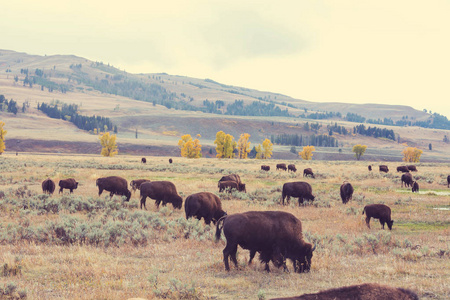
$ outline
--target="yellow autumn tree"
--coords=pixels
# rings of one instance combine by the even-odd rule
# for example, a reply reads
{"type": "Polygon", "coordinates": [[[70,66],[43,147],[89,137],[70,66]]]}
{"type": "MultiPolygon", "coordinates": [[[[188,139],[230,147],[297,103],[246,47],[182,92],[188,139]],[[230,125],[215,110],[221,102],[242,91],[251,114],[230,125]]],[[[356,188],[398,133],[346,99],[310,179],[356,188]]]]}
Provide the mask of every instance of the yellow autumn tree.
{"type": "MultiPolygon", "coordinates": [[[[180,147],[181,155],[182,157],[193,158],[198,158],[202,157],[201,150],[201,145],[198,139],[193,140],[191,136],[188,134],[182,136],[178,143],[179,149],[180,147]]],[[[197,135],[197,137],[199,136],[201,135],[197,135]]]]}
{"type": "Polygon", "coordinates": [[[271,158],[273,149],[273,145],[270,140],[266,138],[263,142],[262,145],[263,157],[264,159],[268,159],[271,158]]]}
{"type": "Polygon", "coordinates": [[[238,157],[242,159],[246,159],[248,157],[248,153],[251,151],[250,146],[250,142],[248,141],[250,137],[250,134],[246,133],[244,133],[240,135],[240,138],[237,143],[238,151],[238,157]]]}
{"type": "Polygon", "coordinates": [[[1,121],[0,122],[0,153],[1,155],[4,151],[6,147],[5,146],[5,136],[7,132],[3,127],[4,127],[5,123],[1,121]]]}
{"type": "Polygon", "coordinates": [[[420,162],[420,157],[423,152],[422,150],[418,149],[415,147],[406,147],[402,152],[403,156],[403,161],[408,162],[420,162]]]}
{"type": "Polygon", "coordinates": [[[234,158],[234,150],[236,149],[237,145],[236,141],[234,141],[234,137],[229,134],[225,134],[223,131],[219,131],[216,135],[216,139],[214,142],[217,146],[216,145],[217,158],[234,158]]]}
{"type": "Polygon", "coordinates": [[[116,136],[115,134],[111,135],[110,134],[109,132],[106,132],[99,136],[99,137],[101,145],[102,146],[101,155],[109,157],[111,157],[119,153],[118,152],[116,141],[116,136]]]}
{"type": "Polygon", "coordinates": [[[358,144],[353,146],[352,151],[353,152],[355,153],[355,156],[357,160],[360,160],[360,158],[365,152],[367,148],[367,146],[365,145],[358,144]]]}
{"type": "Polygon", "coordinates": [[[310,145],[303,147],[303,151],[302,151],[298,153],[302,158],[304,160],[311,160],[313,156],[313,152],[315,151],[315,147],[313,146],[308,146],[310,145]]]}
{"type": "Polygon", "coordinates": [[[256,145],[255,148],[256,154],[255,159],[262,159],[263,154],[262,149],[262,147],[260,143],[257,147],[256,145]]]}

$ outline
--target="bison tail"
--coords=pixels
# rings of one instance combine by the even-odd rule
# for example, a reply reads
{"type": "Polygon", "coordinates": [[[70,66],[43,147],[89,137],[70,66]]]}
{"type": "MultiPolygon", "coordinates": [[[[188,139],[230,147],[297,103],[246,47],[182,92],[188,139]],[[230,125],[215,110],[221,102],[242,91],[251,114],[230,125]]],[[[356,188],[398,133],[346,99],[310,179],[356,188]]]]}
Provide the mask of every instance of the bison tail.
{"type": "Polygon", "coordinates": [[[224,216],[220,218],[217,222],[216,227],[216,231],[215,236],[216,240],[214,241],[218,242],[221,236],[221,234],[223,227],[223,223],[227,216],[228,215],[224,215],[224,216]],[[222,226],[220,226],[220,224],[222,221],[222,226]]]}
{"type": "Polygon", "coordinates": [[[364,215],[365,211],[365,206],[362,212],[362,215],[364,215]]]}

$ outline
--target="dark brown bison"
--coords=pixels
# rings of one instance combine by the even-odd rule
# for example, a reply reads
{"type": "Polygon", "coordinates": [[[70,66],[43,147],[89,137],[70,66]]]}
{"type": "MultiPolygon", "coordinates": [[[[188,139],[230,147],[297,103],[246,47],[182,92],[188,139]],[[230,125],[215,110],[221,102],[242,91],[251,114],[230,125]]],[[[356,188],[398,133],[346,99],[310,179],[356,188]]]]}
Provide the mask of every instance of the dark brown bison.
{"type": "Polygon", "coordinates": [[[173,207],[177,209],[181,209],[182,205],[182,198],[178,194],[175,186],[172,182],[166,181],[154,181],[150,182],[144,182],[140,187],[140,198],[141,196],[140,205],[141,210],[143,205],[146,210],[146,197],[156,200],[155,203],[158,209],[159,208],[160,202],[164,206],[168,203],[172,203],[173,207]]]}
{"type": "Polygon", "coordinates": [[[366,223],[369,229],[370,229],[370,219],[372,218],[379,219],[381,225],[383,230],[386,222],[390,231],[394,222],[395,221],[391,220],[391,210],[389,206],[382,204],[369,204],[371,205],[366,205],[363,210],[362,214],[366,213],[366,223]]]}
{"type": "Polygon", "coordinates": [[[415,165],[409,165],[406,167],[410,170],[408,171],[417,172],[417,169],[415,165]]]}
{"type": "Polygon", "coordinates": [[[303,203],[304,199],[313,201],[315,198],[312,194],[312,188],[310,184],[306,182],[299,181],[297,182],[292,182],[286,183],[283,185],[282,194],[282,203],[284,206],[284,201],[287,196],[286,202],[289,203],[290,201],[290,197],[298,198],[298,201],[299,205],[303,203]]]}
{"type": "Polygon", "coordinates": [[[413,194],[415,192],[419,192],[419,186],[417,182],[415,180],[412,185],[412,190],[413,194]]]}
{"type": "Polygon", "coordinates": [[[411,173],[407,172],[409,173],[406,173],[402,174],[401,179],[401,184],[402,188],[404,183],[406,188],[407,187],[412,186],[413,182],[413,178],[411,173]]]}
{"type": "Polygon", "coordinates": [[[343,204],[346,204],[348,201],[352,199],[352,195],[354,191],[353,187],[352,186],[349,182],[345,182],[341,185],[340,190],[340,194],[343,204]]]}
{"type": "Polygon", "coordinates": [[[379,171],[382,172],[388,173],[389,171],[388,166],[384,165],[380,165],[379,167],[379,171]]]}
{"type": "Polygon", "coordinates": [[[278,211],[251,211],[226,216],[220,219],[216,226],[216,240],[220,239],[222,229],[227,240],[226,245],[223,251],[225,269],[229,272],[229,256],[237,268],[238,263],[236,257],[238,245],[245,249],[249,249],[252,257],[256,252],[260,252],[260,258],[265,264],[265,270],[270,271],[268,264],[271,259],[281,255],[286,259],[290,259],[293,263],[295,272],[310,272],[311,261],[315,247],[303,240],[301,221],[291,214],[286,212],[278,211]],[[219,225],[223,223],[222,228],[219,225]]]}
{"type": "Polygon", "coordinates": [[[448,175],[447,179],[448,187],[450,187],[450,175],[448,175]]]}
{"type": "Polygon", "coordinates": [[[108,177],[98,178],[96,181],[96,186],[97,186],[99,190],[99,194],[98,195],[100,196],[104,190],[110,192],[110,198],[114,195],[126,196],[126,201],[130,201],[131,193],[128,189],[128,184],[127,180],[121,177],[117,176],[110,176],[108,177]]]}
{"type": "Polygon", "coordinates": [[[340,299],[355,300],[419,300],[419,298],[413,291],[406,289],[393,287],[371,283],[366,283],[364,284],[356,285],[325,290],[314,294],[305,294],[296,297],[274,298],[270,300],[338,300],[340,299]]]}
{"type": "Polygon", "coordinates": [[[286,171],[287,169],[286,165],[285,163],[281,163],[276,165],[276,170],[280,170],[279,169],[286,171]]]}
{"type": "Polygon", "coordinates": [[[293,164],[289,164],[288,167],[288,171],[296,172],[296,170],[297,170],[295,165],[293,164]]]}
{"type": "Polygon", "coordinates": [[[140,189],[140,187],[142,184],[142,183],[146,182],[150,182],[150,180],[146,179],[135,179],[130,182],[130,187],[132,188],[133,192],[137,190],[135,189],[140,189]]]}
{"type": "Polygon", "coordinates": [[[42,187],[43,193],[53,194],[53,193],[55,189],[55,184],[53,180],[49,178],[48,178],[42,182],[42,187]]]}
{"type": "Polygon", "coordinates": [[[234,181],[220,181],[219,184],[219,192],[227,191],[227,192],[231,193],[233,189],[234,189],[240,192],[246,192],[246,185],[242,183],[238,183],[234,181]]]}
{"type": "Polygon", "coordinates": [[[229,174],[231,175],[224,176],[220,179],[218,183],[218,188],[221,181],[233,181],[239,184],[240,182],[241,184],[241,180],[239,175],[237,174],[229,174]]]}
{"type": "Polygon", "coordinates": [[[222,217],[227,213],[222,210],[221,201],[219,197],[209,192],[201,192],[199,193],[193,194],[187,197],[184,204],[185,208],[186,219],[193,217],[197,217],[198,221],[199,219],[204,218],[205,223],[209,225],[211,221],[215,224],[222,217]]]}
{"type": "Polygon", "coordinates": [[[370,171],[372,171],[372,166],[370,164],[368,167],[369,172],[370,171]]]}
{"type": "Polygon", "coordinates": [[[146,158],[144,156],[141,160],[142,163],[146,163],[146,158]]]}
{"type": "Polygon", "coordinates": [[[397,172],[401,172],[405,173],[410,171],[407,166],[398,166],[397,168],[397,172]]]}
{"type": "Polygon", "coordinates": [[[74,178],[70,178],[68,179],[64,179],[59,181],[59,185],[60,189],[59,188],[59,193],[62,193],[63,191],[63,189],[69,189],[71,194],[72,192],[73,194],[73,190],[78,188],[78,183],[74,178]]]}
{"type": "Polygon", "coordinates": [[[172,164],[173,162],[172,158],[169,158],[169,163],[172,164]]]}
{"type": "Polygon", "coordinates": [[[315,178],[314,174],[311,168],[306,168],[305,170],[304,168],[303,177],[308,176],[312,176],[310,177],[315,178]]]}
{"type": "Polygon", "coordinates": [[[262,165],[261,168],[261,170],[268,171],[270,171],[270,166],[264,165],[262,165]]]}

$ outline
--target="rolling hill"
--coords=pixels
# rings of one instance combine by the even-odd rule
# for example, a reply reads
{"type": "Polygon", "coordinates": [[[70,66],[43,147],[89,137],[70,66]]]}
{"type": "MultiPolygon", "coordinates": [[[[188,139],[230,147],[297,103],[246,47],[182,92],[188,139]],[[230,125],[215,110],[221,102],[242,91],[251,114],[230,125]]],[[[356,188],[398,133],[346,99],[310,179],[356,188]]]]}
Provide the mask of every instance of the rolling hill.
{"type": "MultiPolygon", "coordinates": [[[[70,122],[57,119],[52,119],[37,109],[39,103],[58,104],[76,104],[80,115],[109,117],[118,129],[119,153],[150,155],[179,155],[176,145],[181,135],[189,133],[194,136],[200,133],[204,156],[213,156],[215,134],[221,130],[234,136],[236,141],[243,132],[251,134],[252,146],[260,143],[264,139],[283,134],[308,136],[314,135],[328,135],[332,125],[344,126],[351,134],[354,127],[360,123],[351,122],[344,117],[349,113],[367,119],[387,119],[393,122],[404,120],[427,123],[434,118],[430,114],[405,106],[369,104],[327,103],[315,103],[278,94],[222,84],[210,79],[201,79],[159,73],[131,74],[102,62],[94,62],[80,57],[63,55],[39,56],[0,49],[0,94],[17,102],[20,111],[16,115],[0,111],[0,119],[5,122],[7,151],[32,151],[86,153],[99,153],[98,136],[78,128],[70,122]],[[315,130],[306,130],[305,122],[318,125],[315,130]],[[25,113],[20,109],[25,104],[25,113]],[[327,113],[327,118],[319,119],[327,113]]],[[[332,133],[338,141],[338,147],[326,148],[319,147],[314,159],[352,159],[351,146],[357,143],[367,144],[369,149],[363,158],[375,160],[401,160],[400,154],[405,145],[418,147],[425,151],[430,161],[446,161],[450,148],[449,144],[443,142],[444,136],[449,136],[449,130],[424,128],[413,126],[393,126],[364,123],[365,126],[386,128],[395,132],[396,140],[391,140],[360,135],[332,133]],[[433,151],[428,151],[431,143],[433,151]]],[[[276,145],[274,158],[296,159],[297,155],[290,152],[291,145],[276,145]]]]}

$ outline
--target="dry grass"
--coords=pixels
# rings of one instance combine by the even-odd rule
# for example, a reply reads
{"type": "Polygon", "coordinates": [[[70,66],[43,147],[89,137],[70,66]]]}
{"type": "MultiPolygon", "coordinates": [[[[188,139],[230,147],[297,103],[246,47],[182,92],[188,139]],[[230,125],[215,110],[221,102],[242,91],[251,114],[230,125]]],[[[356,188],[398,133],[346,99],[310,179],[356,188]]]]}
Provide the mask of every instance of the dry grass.
{"type": "MultiPolygon", "coordinates": [[[[435,208],[450,208],[449,194],[444,179],[448,174],[449,164],[418,164],[419,172],[413,174],[419,181],[421,194],[412,194],[409,190],[400,188],[399,173],[381,174],[367,171],[367,162],[309,162],[293,161],[299,170],[309,166],[318,174],[317,179],[302,178],[300,174],[272,171],[267,173],[260,171],[260,161],[202,159],[192,160],[178,158],[170,165],[167,157],[147,157],[147,164],[140,164],[140,157],[128,156],[105,158],[97,156],[13,155],[7,154],[0,157],[0,190],[6,194],[3,199],[16,200],[18,204],[29,203],[41,195],[41,182],[48,176],[57,181],[62,178],[75,177],[81,184],[72,197],[64,199],[98,199],[95,178],[111,175],[124,176],[128,181],[138,178],[173,181],[182,197],[201,191],[217,192],[217,181],[223,174],[238,173],[247,185],[247,194],[221,195],[223,207],[229,214],[251,210],[284,210],[292,213],[302,220],[306,239],[317,244],[311,274],[285,273],[271,265],[272,273],[265,273],[259,261],[247,267],[248,251],[239,249],[238,254],[240,269],[231,268],[230,273],[224,270],[222,252],[225,242],[214,243],[213,237],[214,229],[192,220],[187,224],[196,228],[198,235],[192,230],[188,236],[179,224],[184,218],[184,210],[174,210],[170,205],[158,211],[148,198],[146,215],[156,216],[165,222],[166,227],[148,229],[148,241],[139,247],[127,242],[109,247],[78,243],[68,246],[52,242],[27,241],[20,238],[8,243],[2,235],[7,231],[8,226],[37,227],[72,217],[80,221],[94,222],[95,218],[112,218],[116,211],[105,209],[93,217],[88,212],[63,209],[56,213],[41,213],[10,202],[0,206],[0,265],[19,272],[0,275],[0,288],[11,282],[31,299],[124,299],[133,297],[181,299],[266,299],[276,296],[292,296],[338,286],[374,282],[413,289],[424,299],[449,299],[450,262],[450,215],[448,210],[435,210],[435,208]],[[316,199],[313,205],[298,207],[293,198],[290,205],[283,207],[279,205],[282,183],[302,179],[311,183],[316,199]],[[385,203],[391,207],[394,223],[392,232],[381,230],[377,220],[370,221],[372,229],[368,229],[361,214],[362,208],[368,203],[385,203]],[[349,180],[355,188],[353,200],[344,206],[339,197],[339,187],[343,180],[349,180]]],[[[134,194],[129,204],[121,209],[126,213],[138,213],[138,194],[134,194]]],[[[273,166],[279,161],[272,160],[264,163],[273,166]]],[[[57,193],[49,199],[63,199],[57,193]]],[[[99,199],[110,199],[104,193],[99,199]]]]}

